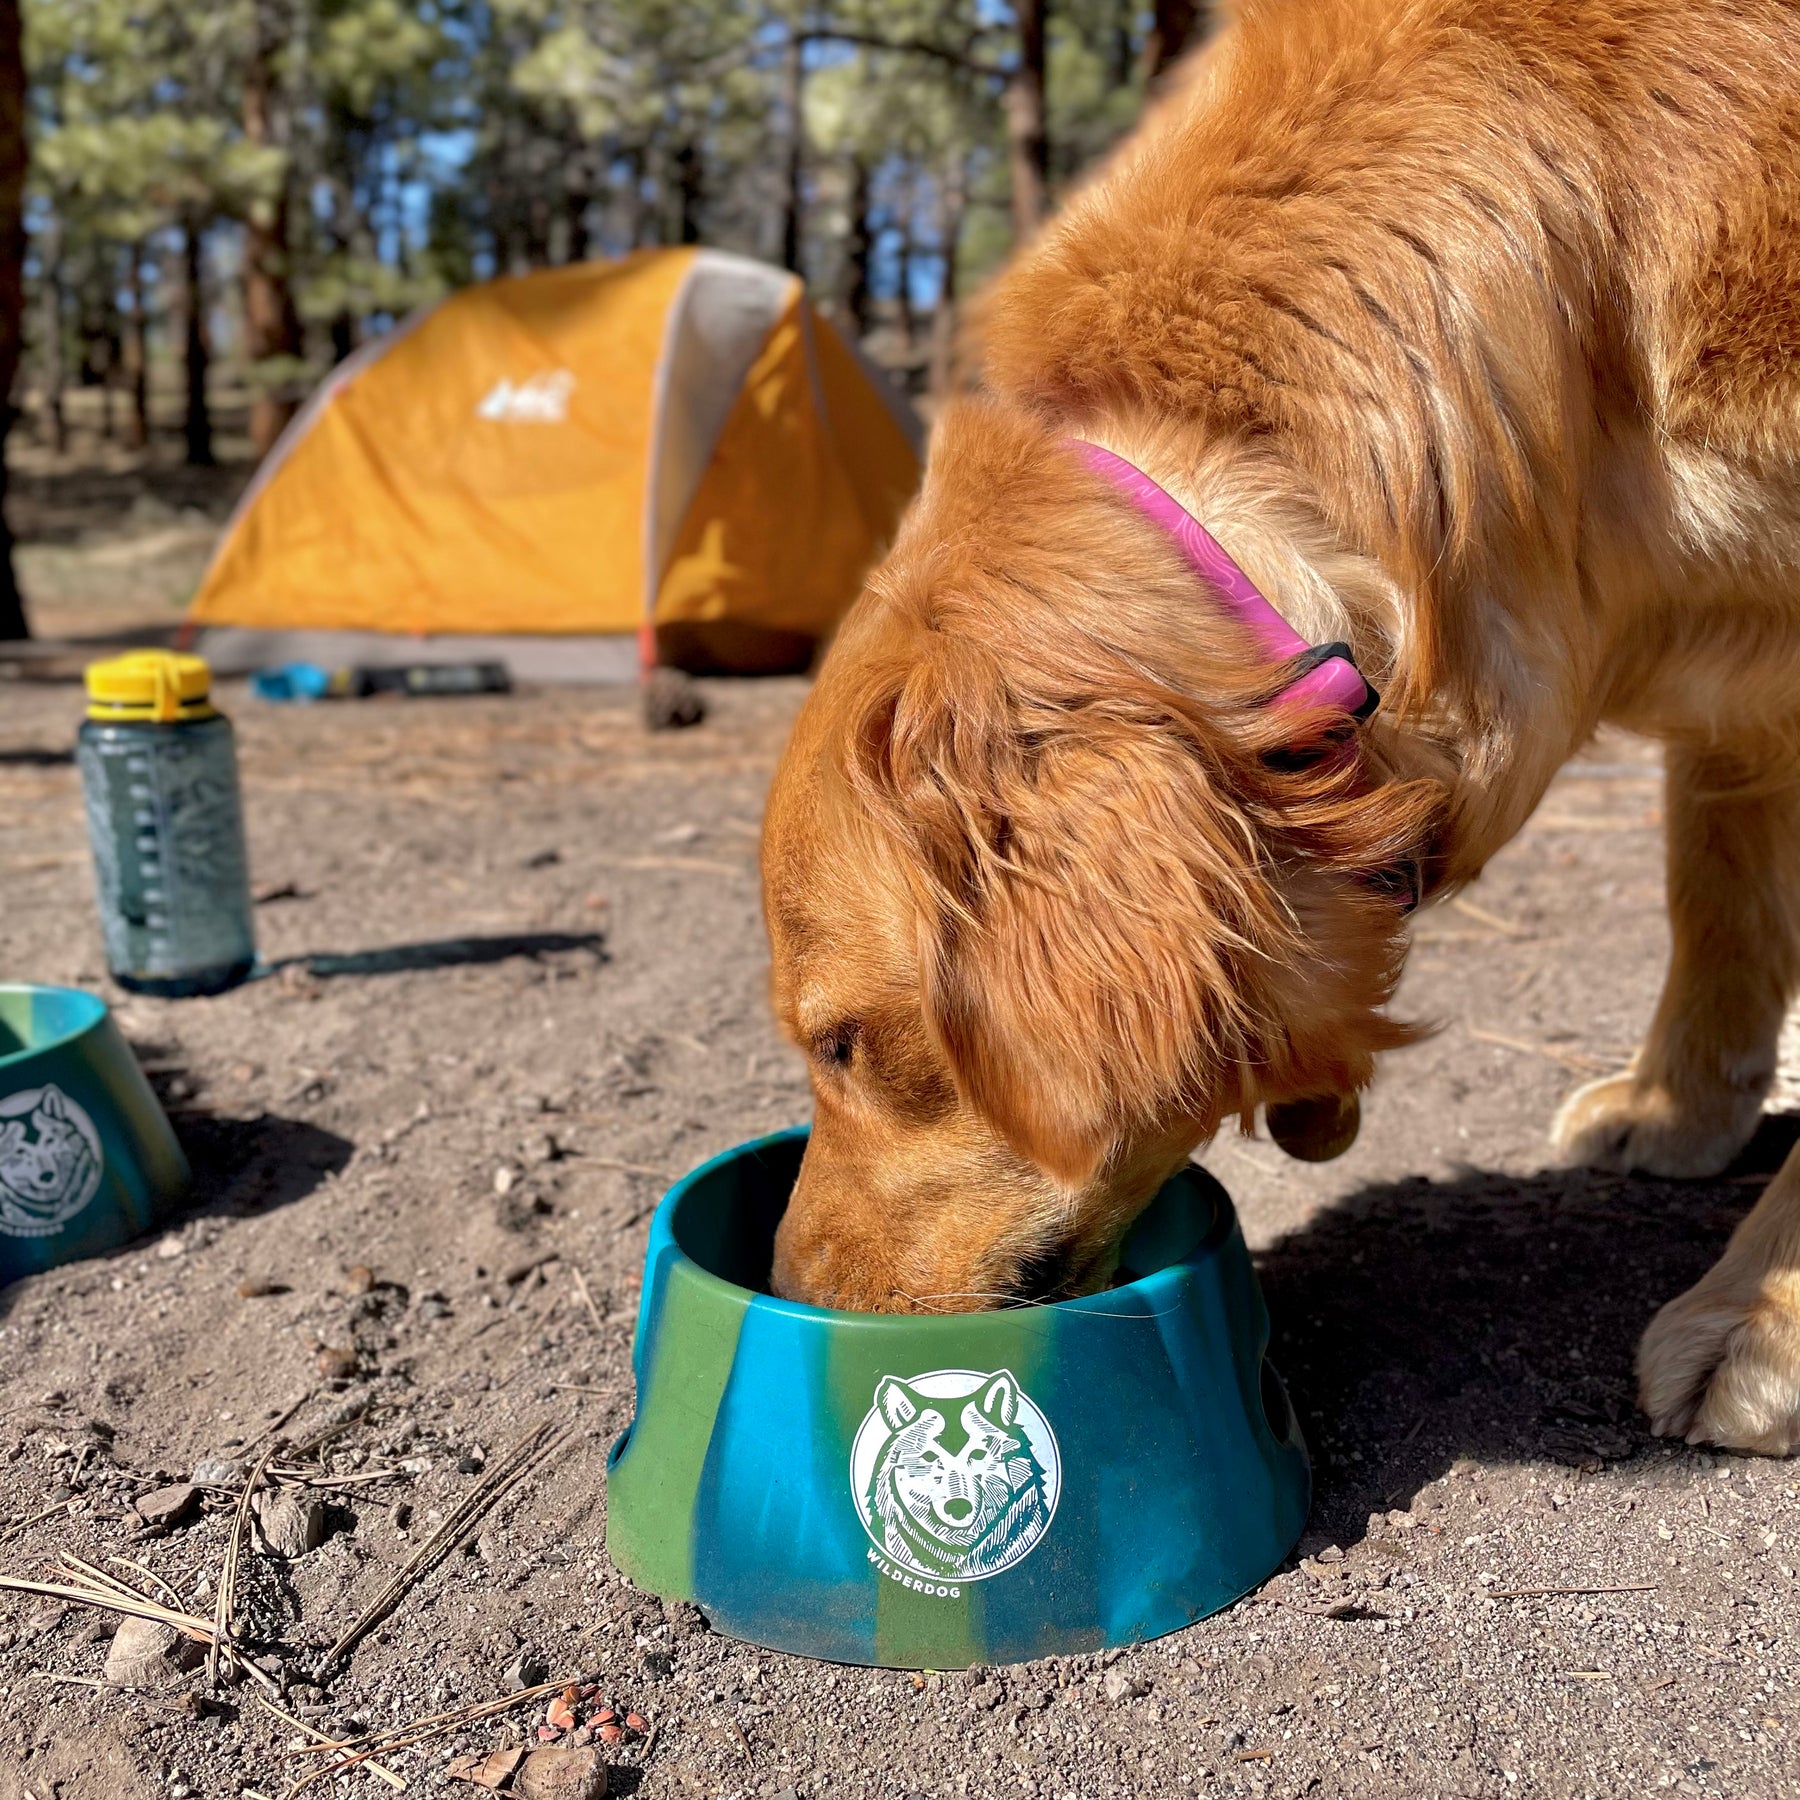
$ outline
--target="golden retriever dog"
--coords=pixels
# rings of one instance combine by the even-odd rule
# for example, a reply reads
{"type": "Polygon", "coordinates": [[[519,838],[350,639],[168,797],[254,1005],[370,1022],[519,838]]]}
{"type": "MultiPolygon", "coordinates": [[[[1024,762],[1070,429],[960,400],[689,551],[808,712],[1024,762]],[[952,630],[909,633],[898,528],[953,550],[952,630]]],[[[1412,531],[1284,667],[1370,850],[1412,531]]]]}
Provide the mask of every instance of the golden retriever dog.
{"type": "MultiPolygon", "coordinates": [[[[985,319],[985,391],[945,410],[922,493],[823,664],[777,777],[765,831],[764,882],[779,1017],[812,1062],[816,1126],[775,1250],[778,1292],[856,1310],[978,1308],[1104,1286],[1127,1222],[1221,1122],[1284,1102],[1338,1106],[1411,1031],[1387,1014],[1415,901],[1468,883],[1529,817],[1559,766],[1605,722],[1663,741],[1673,955],[1664,993],[1632,1070],[1574,1093],[1553,1128],[1567,1157],[1610,1168],[1699,1178],[1722,1170],[1756,1126],[1785,1009],[1800,983],[1800,6],[1789,0],[1245,0],[1166,103],[1003,277],[985,319]]],[[[1641,1400],[1658,1432],[1779,1454],[1800,1444],[1800,1153],[1776,1176],[1709,1275],[1655,1316],[1640,1349],[1641,1400]]]]}

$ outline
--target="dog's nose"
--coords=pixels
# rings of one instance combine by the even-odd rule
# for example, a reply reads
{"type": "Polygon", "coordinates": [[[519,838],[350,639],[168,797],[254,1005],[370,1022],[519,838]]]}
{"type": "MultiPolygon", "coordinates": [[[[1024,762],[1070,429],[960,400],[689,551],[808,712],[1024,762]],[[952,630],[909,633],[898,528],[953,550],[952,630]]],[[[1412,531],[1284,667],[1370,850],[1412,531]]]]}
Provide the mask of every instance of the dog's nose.
{"type": "Polygon", "coordinates": [[[973,1503],[965,1498],[951,1497],[942,1502],[942,1511],[954,1523],[959,1524],[965,1522],[972,1514],[974,1510],[973,1503]]]}

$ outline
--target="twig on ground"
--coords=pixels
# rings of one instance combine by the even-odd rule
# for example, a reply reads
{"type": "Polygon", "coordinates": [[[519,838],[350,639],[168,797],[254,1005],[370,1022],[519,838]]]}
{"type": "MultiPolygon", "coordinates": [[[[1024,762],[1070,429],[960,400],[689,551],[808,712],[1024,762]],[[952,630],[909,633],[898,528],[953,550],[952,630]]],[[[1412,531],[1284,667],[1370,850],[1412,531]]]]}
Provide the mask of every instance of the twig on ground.
{"type": "Polygon", "coordinates": [[[1588,1596],[1656,1591],[1661,1583],[1646,1583],[1593,1586],[1552,1586],[1488,1591],[1486,1598],[1493,1600],[1520,1598],[1574,1596],[1588,1596]]]}
{"type": "MultiPolygon", "coordinates": [[[[267,1711],[310,1738],[321,1748],[342,1749],[352,1747],[289,1713],[266,1698],[258,1695],[259,1702],[267,1711]]],[[[403,1778],[377,1761],[370,1759],[364,1765],[368,1771],[396,1791],[403,1792],[407,1790],[407,1783],[403,1778]]]]}
{"type": "Polygon", "coordinates": [[[592,1156],[584,1155],[582,1160],[594,1166],[642,1176],[666,1182],[675,1179],[668,1170],[633,1163],[622,1159],[604,1156],[592,1156]]]}
{"type": "Polygon", "coordinates": [[[138,1692],[137,1687],[127,1684],[117,1684],[101,1679],[38,1669],[26,1671],[28,1677],[61,1684],[78,1685],[98,1690],[115,1690],[121,1692],[138,1692]]]}
{"type": "Polygon", "coordinates": [[[1471,1026],[1467,1026],[1468,1035],[1478,1041],[1545,1058],[1578,1074],[1599,1075],[1609,1072],[1609,1064],[1579,1052],[1567,1051],[1471,1026]]]}
{"type": "Polygon", "coordinates": [[[567,1432],[548,1421],[531,1432],[494,1468],[384,1587],[354,1623],[340,1637],[325,1655],[324,1668],[330,1669],[351,1652],[363,1637],[392,1613],[414,1584],[449,1555],[482,1517],[516,1484],[528,1476],[543,1457],[566,1440],[567,1432]]]}
{"type": "Polygon", "coordinates": [[[569,1391],[607,1397],[616,1397],[630,1391],[624,1387],[602,1387],[578,1383],[557,1381],[547,1384],[552,1388],[564,1391],[569,1391]]]}
{"type": "Polygon", "coordinates": [[[166,1595],[170,1605],[179,1610],[181,1606],[181,1598],[171,1586],[147,1566],[122,1557],[110,1556],[107,1560],[117,1566],[131,1570],[143,1576],[166,1595]]]}
{"type": "Polygon", "coordinates": [[[591,1295],[581,1269],[573,1264],[569,1264],[570,1270],[580,1296],[590,1315],[597,1334],[605,1334],[602,1317],[591,1295]]]}
{"type": "MultiPolygon", "coordinates": [[[[492,1701],[459,1708],[372,1735],[368,1745],[340,1761],[325,1763],[300,1778],[287,1791],[282,1800],[294,1800],[304,1788],[323,1777],[341,1774],[365,1761],[439,1737],[564,1688],[581,1679],[577,1677],[549,1682],[492,1701]]],[[[324,1754],[325,1745],[289,1752],[299,1757],[324,1754]]]]}
{"type": "Polygon", "coordinates": [[[222,1652],[232,1663],[240,1662],[231,1639],[232,1610],[234,1606],[239,1565],[254,1494],[278,1447],[272,1445],[253,1468],[240,1495],[228,1538],[218,1586],[212,1642],[209,1650],[207,1674],[209,1684],[216,1689],[219,1683],[219,1661],[222,1652]]]}
{"type": "Polygon", "coordinates": [[[1485,909],[1463,895],[1457,895],[1449,902],[1451,908],[1508,937],[1515,938],[1528,938],[1531,934],[1528,929],[1485,909]]]}
{"type": "MultiPolygon", "coordinates": [[[[210,1644],[213,1638],[212,1622],[158,1602],[72,1556],[75,1569],[53,1564],[53,1572],[66,1578],[61,1582],[45,1582],[0,1575],[0,1590],[36,1595],[169,1625],[197,1643],[210,1644]]],[[[276,1689],[274,1680],[253,1663],[245,1662],[240,1665],[265,1688],[276,1689]]]]}
{"type": "Polygon", "coordinates": [[[246,1454],[281,1431],[314,1396],[317,1391],[315,1387],[309,1390],[293,1403],[275,1419],[255,1435],[243,1448],[246,1454]]]}
{"type": "Polygon", "coordinates": [[[33,1526],[61,1513],[67,1513],[75,1504],[79,1496],[72,1496],[65,1500],[57,1502],[20,1521],[0,1534],[0,1548],[11,1542],[33,1526]]]}

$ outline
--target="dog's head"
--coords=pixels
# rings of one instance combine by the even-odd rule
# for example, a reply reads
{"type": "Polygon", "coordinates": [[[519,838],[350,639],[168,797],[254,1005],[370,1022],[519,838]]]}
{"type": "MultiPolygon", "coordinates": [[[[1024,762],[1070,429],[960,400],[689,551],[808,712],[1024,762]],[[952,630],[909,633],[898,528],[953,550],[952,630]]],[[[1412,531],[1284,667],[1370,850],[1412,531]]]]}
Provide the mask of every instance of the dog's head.
{"type": "Polygon", "coordinates": [[[1360,1087],[1376,1053],[1411,1034],[1382,1013],[1400,969],[1404,904],[1375,878],[1423,841],[1437,790],[1387,779],[1373,750],[1342,745],[1342,723],[1268,705],[1282,679],[1206,597],[1171,546],[1052,437],[1021,415],[971,402],[941,421],[925,493],[827,660],[778,773],[765,830],[764,875],[778,1014],[812,1063],[814,1134],[776,1245],[775,1284],[784,1294],[864,1310],[962,1310],[1077,1292],[1105,1282],[1123,1228],[1198,1141],[1263,1101],[1360,1087]]]}

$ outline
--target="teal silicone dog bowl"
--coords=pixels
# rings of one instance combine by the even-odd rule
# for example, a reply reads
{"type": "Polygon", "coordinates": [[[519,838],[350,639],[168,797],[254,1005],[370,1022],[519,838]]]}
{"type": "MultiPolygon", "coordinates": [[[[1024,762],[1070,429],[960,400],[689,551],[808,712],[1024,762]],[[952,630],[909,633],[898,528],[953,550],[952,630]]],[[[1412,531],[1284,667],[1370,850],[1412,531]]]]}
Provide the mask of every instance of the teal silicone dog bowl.
{"type": "Polygon", "coordinates": [[[180,1197],[188,1182],[188,1167],[170,1125],[103,1001],[80,989],[0,983],[0,1283],[119,1245],[153,1226],[180,1197]]]}
{"type": "Polygon", "coordinates": [[[1267,1318],[1228,1195],[1208,1174],[1191,1167],[1166,1185],[1129,1235],[1122,1259],[1138,1278],[1101,1294],[1049,1305],[953,1316],[860,1315],[790,1303],[766,1292],[773,1237],[806,1145],[803,1127],[743,1145],[688,1175],[662,1201],[652,1225],[634,1354],[638,1413],[609,1458],[608,1547],[616,1566],[643,1589],[698,1605],[718,1630],[762,1645],[847,1663],[945,1669],[1083,1652],[1165,1635],[1227,1605],[1276,1569],[1301,1532],[1309,1502],[1310,1466],[1280,1380],[1266,1360],[1267,1318]]]}

